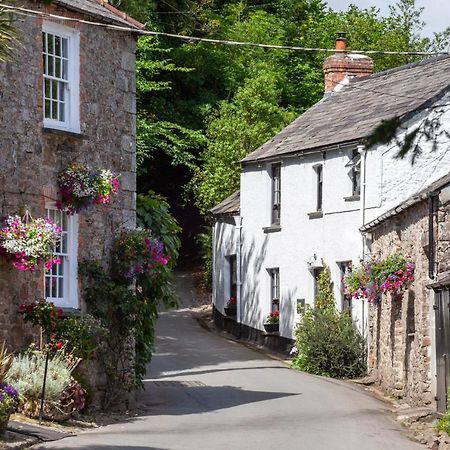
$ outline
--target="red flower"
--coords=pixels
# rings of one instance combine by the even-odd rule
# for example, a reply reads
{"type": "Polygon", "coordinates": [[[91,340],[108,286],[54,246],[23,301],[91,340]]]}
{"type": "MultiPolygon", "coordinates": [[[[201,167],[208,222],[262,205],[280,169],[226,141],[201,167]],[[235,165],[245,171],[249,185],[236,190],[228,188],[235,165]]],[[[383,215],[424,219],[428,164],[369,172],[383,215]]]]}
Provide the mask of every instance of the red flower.
{"type": "Polygon", "coordinates": [[[63,315],[63,311],[60,307],[58,310],[58,316],[62,316],[63,315]]]}
{"type": "Polygon", "coordinates": [[[56,343],[56,348],[57,350],[61,350],[62,349],[64,345],[62,341],[60,341],[56,343]]]}

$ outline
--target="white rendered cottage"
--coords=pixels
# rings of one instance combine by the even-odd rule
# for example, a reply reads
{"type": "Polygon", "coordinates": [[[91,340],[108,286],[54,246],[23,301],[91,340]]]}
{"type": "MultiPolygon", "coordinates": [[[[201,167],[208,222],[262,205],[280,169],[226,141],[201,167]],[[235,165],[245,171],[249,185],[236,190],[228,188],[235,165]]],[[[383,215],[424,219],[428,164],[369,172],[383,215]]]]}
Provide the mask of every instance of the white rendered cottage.
{"type": "MultiPolygon", "coordinates": [[[[355,265],[368,256],[367,243],[358,229],[400,203],[450,171],[450,141],[442,132],[436,140],[426,141],[420,131],[422,152],[412,166],[410,154],[403,159],[395,159],[400,147],[396,142],[368,147],[367,140],[383,120],[400,119],[397,137],[401,142],[407,132],[424,125],[424,120],[438,117],[442,129],[450,129],[449,95],[450,83],[450,57],[433,58],[368,76],[373,64],[370,58],[343,52],[329,57],[324,64],[326,93],[323,99],[242,161],[240,197],[235,194],[211,210],[215,217],[213,299],[216,323],[245,338],[253,339],[283,349],[288,348],[298,316],[297,305],[314,303],[317,276],[322,269],[322,260],[330,267],[338,309],[350,308],[361,331],[367,334],[367,304],[362,300],[349,301],[343,296],[341,279],[350,263],[355,265]],[[267,315],[278,308],[280,312],[279,337],[265,335],[263,324],[267,315]],[[237,298],[236,317],[225,318],[224,308],[231,295],[237,298]]],[[[336,48],[345,49],[345,40],[339,37],[336,48]]]]}

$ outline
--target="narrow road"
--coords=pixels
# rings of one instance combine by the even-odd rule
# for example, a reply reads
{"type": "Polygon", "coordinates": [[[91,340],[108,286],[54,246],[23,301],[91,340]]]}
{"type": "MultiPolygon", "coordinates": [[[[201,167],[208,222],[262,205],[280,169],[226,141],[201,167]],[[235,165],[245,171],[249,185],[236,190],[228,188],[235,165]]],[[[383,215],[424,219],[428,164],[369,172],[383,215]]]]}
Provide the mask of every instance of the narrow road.
{"type": "MultiPolygon", "coordinates": [[[[188,308],[162,313],[158,326],[158,339],[157,348],[145,382],[146,391],[139,396],[148,409],[145,415],[127,422],[108,426],[36,448],[105,450],[299,450],[424,450],[424,447],[409,440],[388,413],[386,406],[358,388],[346,383],[308,375],[290,369],[282,363],[240,345],[217,336],[201,328],[192,317],[188,308]]],[[[190,302],[191,294],[188,278],[178,280],[179,291],[186,303],[190,302]]]]}

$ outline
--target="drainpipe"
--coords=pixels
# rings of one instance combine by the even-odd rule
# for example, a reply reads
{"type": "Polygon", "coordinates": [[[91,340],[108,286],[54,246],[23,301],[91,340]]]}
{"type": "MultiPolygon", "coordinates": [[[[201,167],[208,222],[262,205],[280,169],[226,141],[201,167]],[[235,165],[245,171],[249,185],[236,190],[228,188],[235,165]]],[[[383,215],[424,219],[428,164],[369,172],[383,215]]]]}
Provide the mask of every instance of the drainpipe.
{"type": "Polygon", "coordinates": [[[428,241],[429,249],[429,278],[433,280],[435,278],[436,262],[435,247],[434,228],[435,202],[436,194],[431,192],[428,197],[428,212],[429,216],[428,219],[428,231],[429,243],[428,241]]]}
{"type": "Polygon", "coordinates": [[[242,217],[239,215],[234,217],[236,229],[236,289],[237,315],[236,319],[239,326],[239,333],[238,338],[241,338],[242,324],[242,315],[241,288],[242,284],[241,265],[241,249],[242,243],[241,239],[242,227],[242,217]]]}
{"type": "MultiPolygon", "coordinates": [[[[364,145],[358,145],[357,150],[361,156],[360,162],[361,178],[361,190],[360,195],[361,199],[360,204],[360,221],[362,227],[365,223],[366,217],[365,218],[366,202],[366,161],[367,151],[364,145]]],[[[366,316],[364,299],[361,304],[362,306],[362,320],[361,327],[362,335],[365,336],[366,334],[366,316]]],[[[366,255],[366,236],[362,233],[362,248],[361,257],[364,262],[366,255]]]]}

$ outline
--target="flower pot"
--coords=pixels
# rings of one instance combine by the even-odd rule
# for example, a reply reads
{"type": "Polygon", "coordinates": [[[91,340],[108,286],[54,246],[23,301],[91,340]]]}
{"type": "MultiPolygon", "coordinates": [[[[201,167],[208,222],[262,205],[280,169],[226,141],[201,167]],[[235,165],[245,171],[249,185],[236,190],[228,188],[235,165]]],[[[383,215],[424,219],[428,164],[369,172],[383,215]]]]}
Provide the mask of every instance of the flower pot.
{"type": "Polygon", "coordinates": [[[266,332],[271,333],[278,332],[279,330],[279,323],[264,323],[264,327],[266,332]]]}
{"type": "Polygon", "coordinates": [[[9,420],[9,414],[6,419],[0,420],[0,435],[3,435],[6,431],[9,420]]]}
{"type": "Polygon", "coordinates": [[[224,308],[226,316],[236,316],[237,312],[237,308],[227,307],[224,308]]]}

